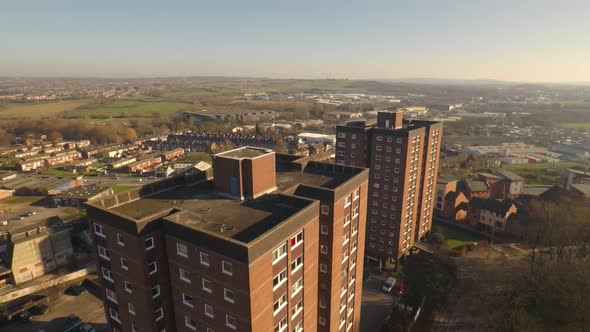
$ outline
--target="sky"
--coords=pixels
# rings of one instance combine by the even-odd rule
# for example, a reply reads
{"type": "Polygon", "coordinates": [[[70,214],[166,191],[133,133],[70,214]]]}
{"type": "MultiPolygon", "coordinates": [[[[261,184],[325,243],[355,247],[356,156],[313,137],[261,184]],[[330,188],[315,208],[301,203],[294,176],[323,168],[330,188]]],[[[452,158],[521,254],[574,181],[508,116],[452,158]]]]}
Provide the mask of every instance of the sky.
{"type": "Polygon", "coordinates": [[[390,0],[386,1],[278,0],[267,1],[255,0],[226,1],[174,0],[159,1],[139,0],[61,1],[0,0],[0,76],[105,77],[206,76],[234,76],[288,78],[398,79],[403,78],[488,79],[526,82],[590,82],[590,0],[390,0]]]}

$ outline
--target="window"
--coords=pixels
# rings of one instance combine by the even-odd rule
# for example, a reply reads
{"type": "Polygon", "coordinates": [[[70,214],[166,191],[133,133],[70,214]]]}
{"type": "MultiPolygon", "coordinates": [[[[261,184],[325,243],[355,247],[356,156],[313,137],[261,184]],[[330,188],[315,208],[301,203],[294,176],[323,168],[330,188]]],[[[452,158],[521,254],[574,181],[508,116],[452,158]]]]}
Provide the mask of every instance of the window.
{"type": "Polygon", "coordinates": [[[360,195],[360,189],[356,189],[353,193],[353,200],[355,200],[359,199],[360,195]]]}
{"type": "Polygon", "coordinates": [[[382,141],[383,139],[383,137],[381,135],[377,135],[376,138],[377,141],[382,141]]]}
{"type": "Polygon", "coordinates": [[[114,320],[119,323],[121,323],[118,311],[112,308],[109,308],[109,316],[114,320]]]}
{"type": "Polygon", "coordinates": [[[177,243],[176,246],[177,250],[177,254],[180,256],[187,258],[188,256],[188,248],[186,245],[179,243],[177,243]]]}
{"type": "Polygon", "coordinates": [[[352,227],[352,235],[355,235],[358,231],[358,224],[354,224],[352,227]]]}
{"type": "Polygon", "coordinates": [[[200,255],[200,263],[208,267],[210,265],[209,260],[209,255],[207,253],[201,252],[200,255]]]}
{"type": "Polygon", "coordinates": [[[119,303],[117,301],[117,297],[115,292],[108,288],[105,288],[105,292],[106,298],[115,303],[119,303]]]}
{"type": "Polygon", "coordinates": [[[146,239],[145,242],[146,247],[146,251],[154,248],[155,244],[154,246],[154,241],[153,237],[150,237],[146,239]]]}
{"type": "Polygon", "coordinates": [[[191,283],[190,277],[188,271],[187,271],[182,268],[180,268],[179,271],[180,279],[185,282],[190,283],[191,283]]]}
{"type": "Polygon", "coordinates": [[[326,324],[326,318],[322,316],[320,316],[319,319],[319,324],[323,326],[327,325],[326,324]]]}
{"type": "Polygon", "coordinates": [[[328,246],[326,245],[320,245],[320,252],[323,254],[327,254],[328,252],[328,246]]]}
{"type": "Polygon", "coordinates": [[[300,278],[292,285],[292,297],[294,297],[297,293],[303,289],[303,280],[304,279],[300,278]]]}
{"type": "Polygon", "coordinates": [[[233,267],[232,263],[230,263],[226,261],[222,261],[222,272],[227,275],[232,276],[233,274],[233,267]]]}
{"type": "Polygon", "coordinates": [[[155,320],[158,321],[162,319],[164,317],[163,310],[162,308],[159,308],[155,310],[155,320]]]}
{"type": "Polygon", "coordinates": [[[187,316],[185,316],[185,326],[192,330],[196,331],[196,325],[195,321],[190,318],[187,316]]]}
{"type": "Polygon", "coordinates": [[[351,248],[352,246],[351,250],[351,253],[355,252],[357,249],[357,242],[356,240],[352,243],[351,248]]]}
{"type": "Polygon", "coordinates": [[[131,285],[126,279],[124,282],[124,287],[126,292],[131,293],[132,293],[132,290],[131,285]]]}
{"type": "Polygon", "coordinates": [[[117,236],[117,241],[118,245],[123,246],[125,246],[124,240],[123,236],[119,233],[117,233],[116,238],[117,236]]]}
{"type": "Polygon", "coordinates": [[[295,327],[294,326],[293,332],[303,332],[303,321],[299,321],[295,327]]]}
{"type": "Polygon", "coordinates": [[[274,250],[273,251],[272,253],[273,265],[287,255],[287,247],[285,243],[274,250]]]}
{"type": "Polygon", "coordinates": [[[110,270],[109,270],[104,267],[101,268],[102,272],[103,278],[108,281],[113,282],[112,274],[110,270]]]}
{"type": "Polygon", "coordinates": [[[344,133],[340,132],[339,134],[338,132],[338,138],[346,138],[346,133],[344,133]]]}
{"type": "Polygon", "coordinates": [[[207,280],[209,279],[202,278],[202,290],[203,290],[209,293],[212,293],[212,286],[211,281],[207,280]]]}
{"type": "Polygon", "coordinates": [[[287,295],[285,292],[278,300],[274,302],[273,307],[273,309],[274,315],[277,315],[280,310],[287,305],[287,295]]]}
{"type": "Polygon", "coordinates": [[[298,270],[303,266],[303,257],[302,255],[298,257],[291,263],[291,272],[294,273],[298,270]]]}
{"type": "Polygon", "coordinates": [[[152,297],[153,298],[157,298],[160,294],[160,289],[159,285],[155,285],[157,286],[152,287],[151,291],[152,297]]]}
{"type": "Polygon", "coordinates": [[[106,234],[104,232],[104,226],[96,223],[94,224],[95,234],[101,237],[106,238],[106,234]]]}
{"type": "Polygon", "coordinates": [[[226,320],[225,318],[226,326],[228,326],[230,328],[235,330],[236,328],[236,320],[233,316],[229,315],[226,314],[226,320]]]}
{"type": "Polygon", "coordinates": [[[327,305],[326,300],[325,298],[320,298],[319,304],[320,308],[326,308],[327,305]]]}
{"type": "Polygon", "coordinates": [[[349,215],[348,213],[345,217],[345,221],[343,226],[345,227],[350,223],[351,219],[350,213],[349,215]]]}
{"type": "Polygon", "coordinates": [[[205,315],[211,318],[214,318],[214,310],[213,306],[212,306],[208,304],[204,304],[204,311],[205,315]]]}
{"type": "Polygon", "coordinates": [[[330,209],[328,205],[322,204],[321,209],[321,213],[325,215],[328,215],[330,211],[330,209]]]}
{"type": "Polygon", "coordinates": [[[296,247],[300,245],[303,241],[303,234],[304,233],[300,232],[298,234],[291,238],[290,242],[292,251],[295,247],[296,247]]]}
{"type": "Polygon", "coordinates": [[[321,234],[328,235],[329,230],[327,225],[321,225],[321,234]]]}
{"type": "Polygon", "coordinates": [[[292,314],[291,318],[292,320],[296,318],[296,317],[303,309],[303,304],[301,299],[292,309],[292,314]]]}
{"type": "Polygon", "coordinates": [[[354,139],[358,138],[357,137],[357,135],[355,134],[351,134],[351,138],[354,139]]]}
{"type": "Polygon", "coordinates": [[[352,202],[352,200],[351,195],[347,195],[349,196],[346,196],[345,201],[345,206],[344,206],[345,208],[349,206],[352,202]]]}
{"type": "Polygon", "coordinates": [[[348,232],[344,234],[343,239],[343,245],[344,245],[349,241],[350,237],[349,233],[348,232]]]}
{"type": "Polygon", "coordinates": [[[97,246],[98,250],[98,255],[104,259],[110,261],[110,259],[109,254],[107,249],[99,245],[97,246]]]}
{"type": "Polygon", "coordinates": [[[149,262],[148,267],[149,275],[155,274],[157,271],[157,263],[155,261],[150,263],[149,262]]]}
{"type": "Polygon", "coordinates": [[[120,260],[121,262],[121,268],[127,270],[128,270],[128,268],[127,259],[122,257],[120,260]]]}
{"type": "Polygon", "coordinates": [[[130,303],[128,303],[128,309],[129,313],[133,314],[134,316],[135,314],[135,308],[134,304],[130,303]]]}
{"type": "Polygon", "coordinates": [[[286,315],[275,327],[274,330],[274,332],[282,332],[286,330],[288,326],[288,323],[286,315]]]}
{"type": "Polygon", "coordinates": [[[327,265],[325,264],[320,264],[320,271],[323,273],[327,273],[327,265]]]}
{"type": "Polygon", "coordinates": [[[235,295],[233,291],[229,289],[225,288],[224,289],[224,299],[229,302],[232,303],[234,303],[235,299],[235,295]]]}
{"type": "Polygon", "coordinates": [[[182,293],[182,298],[183,304],[184,304],[192,308],[193,306],[193,297],[191,295],[184,293],[182,293]]]}
{"type": "Polygon", "coordinates": [[[287,275],[286,270],[283,270],[273,278],[273,290],[277,288],[286,281],[287,277],[287,275]]]}

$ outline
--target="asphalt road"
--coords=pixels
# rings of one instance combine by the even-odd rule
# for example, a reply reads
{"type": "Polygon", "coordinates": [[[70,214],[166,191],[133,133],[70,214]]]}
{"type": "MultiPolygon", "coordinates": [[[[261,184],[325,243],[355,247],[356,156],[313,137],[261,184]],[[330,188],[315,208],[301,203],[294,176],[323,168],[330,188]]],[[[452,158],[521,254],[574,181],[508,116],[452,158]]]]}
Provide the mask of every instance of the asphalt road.
{"type": "MultiPolygon", "coordinates": [[[[78,315],[83,321],[91,324],[96,328],[97,332],[106,332],[106,318],[104,312],[102,301],[97,298],[89,292],[77,296],[63,295],[55,300],[48,303],[50,311],[42,316],[33,316],[32,320],[26,323],[16,322],[11,322],[0,325],[0,331],[21,332],[65,332],[73,326],[66,321],[67,316],[72,313],[78,315]]],[[[78,331],[74,328],[68,331],[78,331]]]]}
{"type": "Polygon", "coordinates": [[[381,275],[372,275],[363,283],[363,287],[361,311],[361,315],[360,332],[374,332],[378,331],[391,311],[391,305],[396,297],[390,294],[384,293],[381,288],[386,277],[386,273],[382,273],[381,275]]]}

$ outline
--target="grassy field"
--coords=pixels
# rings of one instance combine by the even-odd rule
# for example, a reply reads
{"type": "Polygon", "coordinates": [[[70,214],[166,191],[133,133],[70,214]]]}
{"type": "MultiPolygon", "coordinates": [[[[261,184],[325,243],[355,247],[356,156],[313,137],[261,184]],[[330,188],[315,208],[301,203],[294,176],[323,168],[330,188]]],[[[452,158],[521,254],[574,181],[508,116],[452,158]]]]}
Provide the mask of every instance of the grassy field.
{"type": "Polygon", "coordinates": [[[442,234],[445,238],[444,246],[449,249],[457,248],[474,242],[479,240],[478,238],[471,235],[467,233],[452,229],[448,227],[442,226],[437,224],[433,224],[432,228],[433,234],[438,232],[442,234]]]}
{"type": "Polygon", "coordinates": [[[136,186],[128,185],[116,185],[112,187],[115,194],[127,191],[131,189],[136,188],[136,186]]]}
{"type": "Polygon", "coordinates": [[[560,127],[567,129],[590,129],[590,122],[581,122],[579,123],[562,123],[561,122],[560,127]]]}
{"type": "Polygon", "coordinates": [[[44,199],[44,196],[13,196],[5,199],[0,200],[0,210],[18,210],[31,204],[44,199]]]}
{"type": "Polygon", "coordinates": [[[14,103],[0,104],[0,119],[30,118],[28,119],[54,117],[73,110],[89,103],[91,101],[85,100],[72,100],[70,101],[64,101],[41,103],[14,103]]]}
{"type": "Polygon", "coordinates": [[[157,114],[165,115],[179,112],[192,106],[186,103],[166,102],[132,101],[120,100],[122,101],[108,101],[88,104],[69,111],[64,116],[71,118],[87,117],[94,118],[122,118],[145,117],[151,117],[157,114]]]}

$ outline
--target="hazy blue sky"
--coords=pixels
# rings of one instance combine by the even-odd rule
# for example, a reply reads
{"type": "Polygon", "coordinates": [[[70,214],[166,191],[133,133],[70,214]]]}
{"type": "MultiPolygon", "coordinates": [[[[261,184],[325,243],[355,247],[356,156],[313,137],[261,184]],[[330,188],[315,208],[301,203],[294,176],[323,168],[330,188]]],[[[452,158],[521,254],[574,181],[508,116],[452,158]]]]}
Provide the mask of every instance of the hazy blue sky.
{"type": "Polygon", "coordinates": [[[259,76],[289,78],[327,77],[372,78],[434,77],[441,78],[487,78],[524,81],[590,81],[590,0],[494,0],[324,1],[320,0],[226,1],[221,0],[151,1],[96,0],[50,1],[5,0],[0,3],[0,76],[159,76],[196,75],[259,76]]]}

